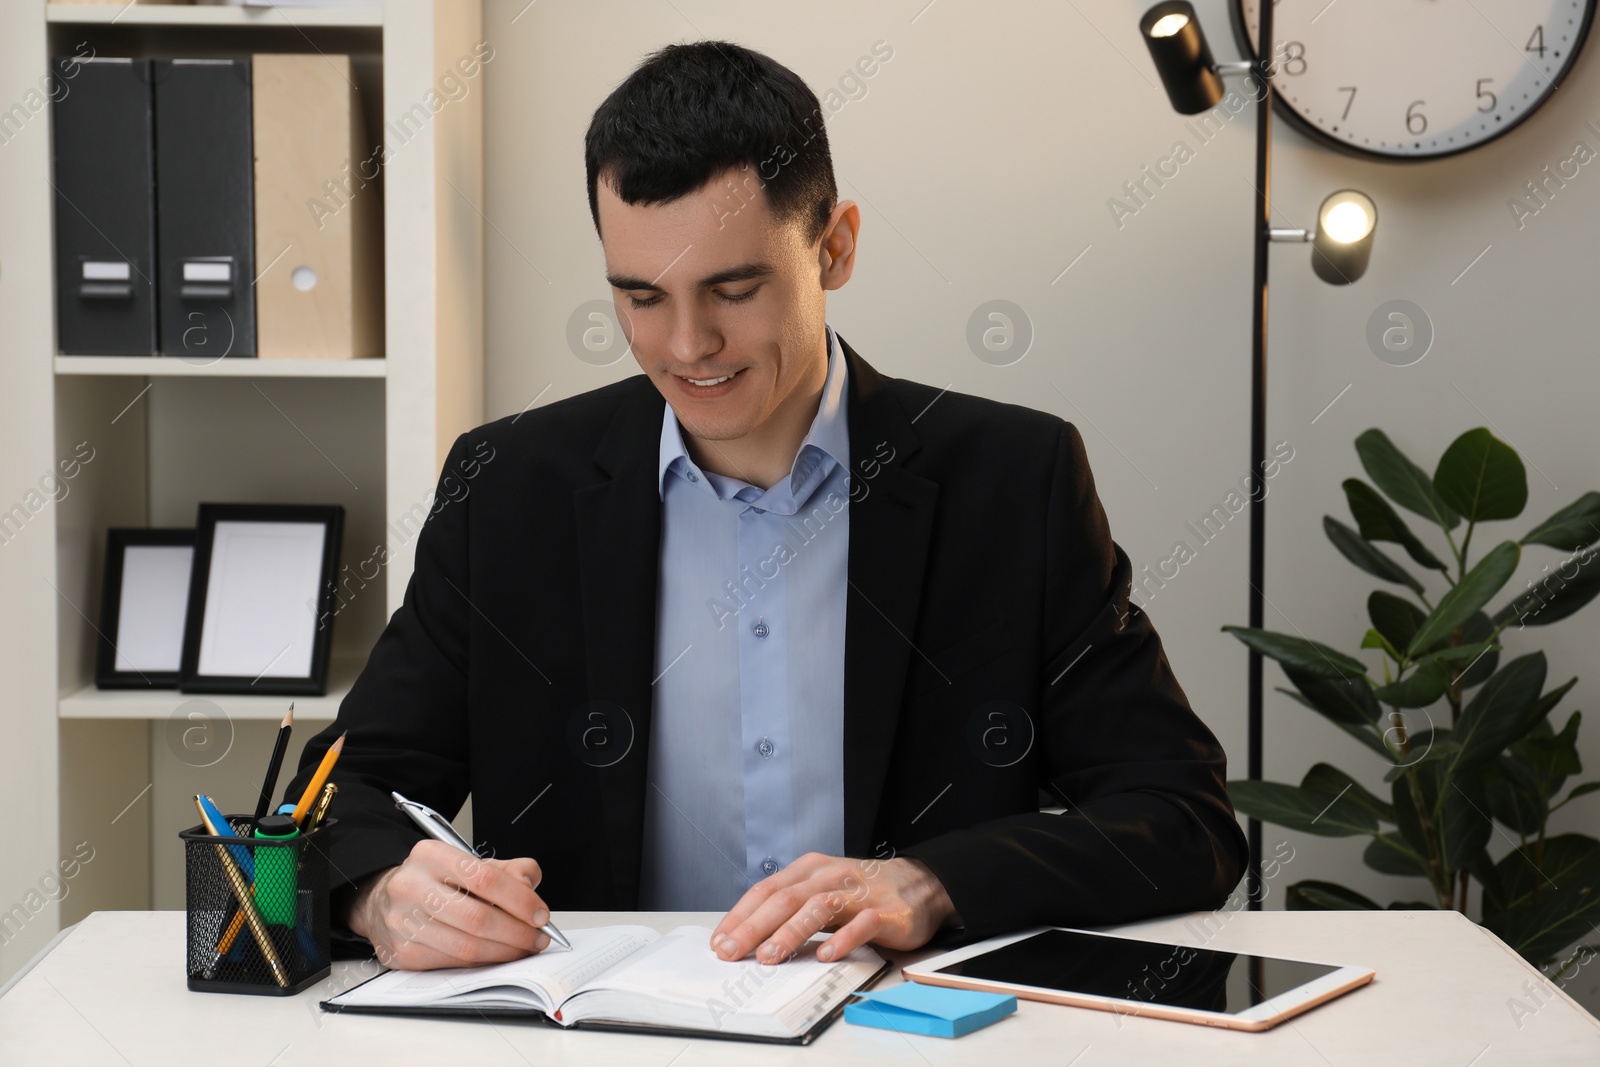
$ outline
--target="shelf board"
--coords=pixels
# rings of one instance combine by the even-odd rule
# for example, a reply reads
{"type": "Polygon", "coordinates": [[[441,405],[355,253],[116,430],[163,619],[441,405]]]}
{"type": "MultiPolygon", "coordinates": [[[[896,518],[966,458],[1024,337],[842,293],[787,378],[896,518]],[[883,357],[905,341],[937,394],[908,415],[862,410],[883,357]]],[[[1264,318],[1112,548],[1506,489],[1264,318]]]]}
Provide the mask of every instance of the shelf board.
{"type": "Polygon", "coordinates": [[[331,657],[328,689],[325,696],[258,696],[231,694],[186,694],[173,689],[145,690],[101,690],[90,684],[58,699],[58,717],[67,719],[165,720],[184,702],[191,699],[203,699],[216,705],[232,720],[280,721],[290,702],[294,702],[296,719],[327,721],[334,719],[339,706],[366,662],[366,656],[336,656],[331,657]]]}
{"type": "Polygon", "coordinates": [[[255,7],[109,3],[103,4],[47,3],[46,18],[49,23],[178,26],[253,26],[382,27],[383,13],[381,8],[348,7],[340,8],[255,7]]]}
{"type": "Polygon", "coordinates": [[[206,364],[194,364],[176,357],[108,356],[54,356],[56,375],[208,377],[380,378],[386,377],[386,360],[382,358],[338,359],[285,359],[225,358],[206,364]]]}

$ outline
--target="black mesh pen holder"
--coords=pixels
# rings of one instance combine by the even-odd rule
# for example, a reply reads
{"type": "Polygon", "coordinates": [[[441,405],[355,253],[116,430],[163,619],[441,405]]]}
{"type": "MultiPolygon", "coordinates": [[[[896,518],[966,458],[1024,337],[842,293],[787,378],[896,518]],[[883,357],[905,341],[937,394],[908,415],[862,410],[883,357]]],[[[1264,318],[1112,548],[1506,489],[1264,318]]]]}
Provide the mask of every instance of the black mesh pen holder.
{"type": "MultiPolygon", "coordinates": [[[[338,820],[329,818],[308,836],[257,836],[257,822],[250,816],[228,815],[237,838],[210,836],[201,824],[179,833],[185,849],[187,986],[192,991],[278,996],[294,995],[330,974],[328,847],[338,820]]],[[[293,825],[286,817],[268,816],[261,821],[261,833],[285,834],[293,825]]]]}

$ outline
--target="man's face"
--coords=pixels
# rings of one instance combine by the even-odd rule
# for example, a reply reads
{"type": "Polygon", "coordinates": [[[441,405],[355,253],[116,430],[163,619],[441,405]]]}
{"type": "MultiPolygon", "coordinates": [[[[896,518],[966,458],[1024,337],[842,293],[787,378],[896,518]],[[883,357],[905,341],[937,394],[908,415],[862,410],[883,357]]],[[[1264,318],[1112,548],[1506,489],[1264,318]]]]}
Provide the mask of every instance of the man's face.
{"type": "Polygon", "coordinates": [[[735,196],[727,184],[741,173],[733,170],[674,202],[646,206],[625,204],[602,179],[596,192],[603,248],[618,315],[635,360],[664,396],[687,431],[698,437],[718,441],[740,439],[813,398],[825,379],[824,287],[833,288],[824,265],[826,240],[808,246],[798,222],[776,221],[750,170],[735,196]],[[694,385],[689,379],[707,381],[734,376],[712,386],[694,385]]]}

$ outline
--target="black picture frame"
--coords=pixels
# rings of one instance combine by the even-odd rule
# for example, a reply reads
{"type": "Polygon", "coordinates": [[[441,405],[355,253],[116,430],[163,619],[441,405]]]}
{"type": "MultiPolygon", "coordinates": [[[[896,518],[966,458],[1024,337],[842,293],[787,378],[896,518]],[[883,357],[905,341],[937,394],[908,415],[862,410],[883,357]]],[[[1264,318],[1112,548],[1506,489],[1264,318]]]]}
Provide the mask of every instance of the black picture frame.
{"type": "MultiPolygon", "coordinates": [[[[176,689],[179,685],[195,539],[194,529],[152,528],[111,528],[107,533],[96,660],[95,685],[103,689],[176,689]],[[187,548],[188,560],[168,569],[185,575],[178,616],[172,618],[170,608],[163,610],[157,605],[135,606],[126,604],[126,597],[136,591],[124,586],[130,575],[127,558],[129,548],[187,548]],[[121,628],[125,605],[137,613],[141,627],[164,627],[167,635],[175,628],[179,639],[169,662],[155,668],[146,659],[143,666],[128,662],[121,628]]],[[[148,629],[142,635],[147,642],[154,636],[159,641],[171,640],[159,629],[153,636],[148,629]]]]}
{"type": "Polygon", "coordinates": [[[332,603],[345,513],[341,505],[202,503],[198,506],[193,577],[191,581],[179,688],[184,692],[322,696],[326,693],[332,631],[332,603]],[[321,527],[320,544],[316,543],[309,526],[321,527]],[[282,526],[283,530],[269,534],[266,524],[282,526]]]}

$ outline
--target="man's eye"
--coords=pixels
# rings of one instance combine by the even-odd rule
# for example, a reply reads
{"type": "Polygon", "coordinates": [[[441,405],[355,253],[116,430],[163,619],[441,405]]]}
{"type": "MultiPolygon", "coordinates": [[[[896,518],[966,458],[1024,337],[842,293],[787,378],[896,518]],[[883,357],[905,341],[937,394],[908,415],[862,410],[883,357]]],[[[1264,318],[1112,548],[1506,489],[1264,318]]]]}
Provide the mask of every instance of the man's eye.
{"type": "Polygon", "coordinates": [[[650,307],[659,302],[661,298],[659,294],[647,300],[641,300],[634,297],[630,294],[628,298],[633,309],[642,309],[650,307]]]}
{"type": "Polygon", "coordinates": [[[745,301],[753,297],[759,287],[758,286],[739,294],[734,294],[718,293],[719,298],[728,303],[737,303],[745,301]]]}

